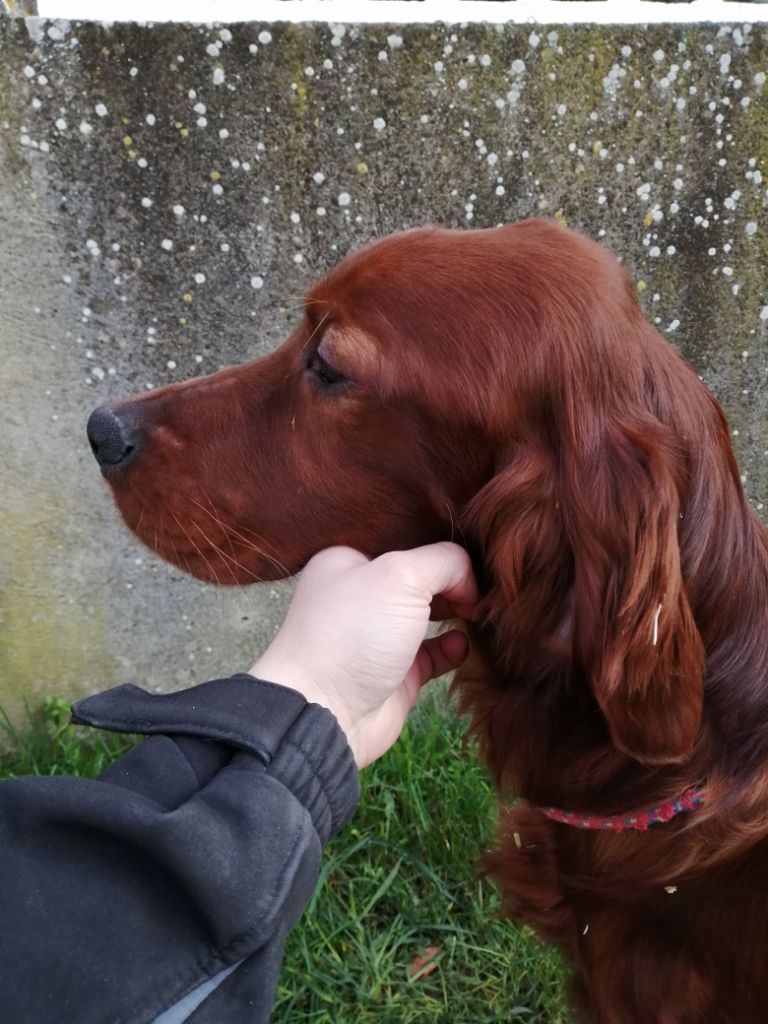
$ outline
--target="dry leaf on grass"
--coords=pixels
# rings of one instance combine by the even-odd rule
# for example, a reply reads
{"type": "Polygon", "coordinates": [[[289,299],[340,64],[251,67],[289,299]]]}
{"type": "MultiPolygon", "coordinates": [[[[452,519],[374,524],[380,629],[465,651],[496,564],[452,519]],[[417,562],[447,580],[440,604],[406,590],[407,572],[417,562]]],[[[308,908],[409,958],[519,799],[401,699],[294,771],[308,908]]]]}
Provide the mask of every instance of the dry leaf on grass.
{"type": "Polygon", "coordinates": [[[437,968],[439,960],[438,959],[442,951],[442,947],[427,946],[422,955],[414,958],[409,965],[409,977],[413,980],[424,978],[431,973],[437,968]]]}

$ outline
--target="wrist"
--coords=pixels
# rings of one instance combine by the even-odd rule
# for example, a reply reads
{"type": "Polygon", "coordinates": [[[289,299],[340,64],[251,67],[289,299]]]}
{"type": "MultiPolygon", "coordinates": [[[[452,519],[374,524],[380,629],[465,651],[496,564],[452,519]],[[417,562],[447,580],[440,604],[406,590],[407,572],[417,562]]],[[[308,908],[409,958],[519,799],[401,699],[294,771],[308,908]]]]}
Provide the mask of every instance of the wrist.
{"type": "Polygon", "coordinates": [[[301,694],[308,703],[316,704],[331,712],[351,749],[356,762],[359,766],[358,753],[355,742],[355,730],[342,701],[336,699],[325,689],[318,685],[314,678],[298,663],[293,659],[270,655],[269,649],[248,669],[248,674],[256,678],[289,688],[301,694]]]}

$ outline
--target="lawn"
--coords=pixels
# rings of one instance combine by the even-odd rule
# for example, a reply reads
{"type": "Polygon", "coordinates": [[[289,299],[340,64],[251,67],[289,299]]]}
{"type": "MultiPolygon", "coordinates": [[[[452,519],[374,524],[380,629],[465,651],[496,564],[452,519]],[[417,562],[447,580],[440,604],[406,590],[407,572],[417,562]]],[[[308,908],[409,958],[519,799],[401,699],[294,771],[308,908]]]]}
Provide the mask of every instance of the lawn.
{"type": "MultiPolygon", "coordinates": [[[[500,919],[494,887],[477,877],[475,858],[493,834],[493,794],[483,769],[464,744],[464,727],[428,698],[418,707],[397,746],[363,774],[361,803],[351,825],[328,846],[318,889],[301,922],[290,937],[273,1017],[274,1024],[508,1024],[567,1024],[562,994],[564,968],[555,953],[541,946],[530,933],[500,919]]],[[[125,739],[70,727],[65,701],[48,701],[42,714],[11,736],[12,750],[0,758],[0,775],[58,773],[94,775],[126,746],[125,739]]]]}

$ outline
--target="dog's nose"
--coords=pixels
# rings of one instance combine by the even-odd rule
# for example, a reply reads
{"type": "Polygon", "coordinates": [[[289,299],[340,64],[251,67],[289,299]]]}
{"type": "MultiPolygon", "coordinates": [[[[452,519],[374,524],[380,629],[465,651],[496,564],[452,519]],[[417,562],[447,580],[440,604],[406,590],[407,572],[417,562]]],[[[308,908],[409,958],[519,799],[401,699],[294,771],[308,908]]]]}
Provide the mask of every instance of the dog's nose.
{"type": "Polygon", "coordinates": [[[115,414],[109,406],[99,406],[90,416],[87,425],[87,433],[91,448],[98,463],[103,467],[116,466],[124,463],[137,451],[137,440],[124,421],[115,414]]]}

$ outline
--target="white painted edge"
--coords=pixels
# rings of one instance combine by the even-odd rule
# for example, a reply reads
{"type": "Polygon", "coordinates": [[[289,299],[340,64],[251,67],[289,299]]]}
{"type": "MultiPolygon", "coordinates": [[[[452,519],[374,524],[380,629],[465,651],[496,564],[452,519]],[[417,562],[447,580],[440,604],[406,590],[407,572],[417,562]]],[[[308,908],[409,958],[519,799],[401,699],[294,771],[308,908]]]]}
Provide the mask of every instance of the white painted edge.
{"type": "Polygon", "coordinates": [[[565,24],[610,24],[751,23],[768,22],[768,4],[736,2],[728,0],[693,0],[689,3],[663,3],[650,0],[513,0],[503,3],[479,0],[308,0],[230,0],[65,0],[38,0],[40,17],[74,20],[160,22],[263,22],[390,23],[395,24],[424,23],[472,23],[550,25],[565,24]]]}

